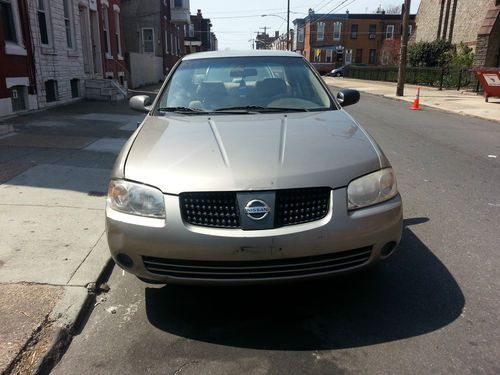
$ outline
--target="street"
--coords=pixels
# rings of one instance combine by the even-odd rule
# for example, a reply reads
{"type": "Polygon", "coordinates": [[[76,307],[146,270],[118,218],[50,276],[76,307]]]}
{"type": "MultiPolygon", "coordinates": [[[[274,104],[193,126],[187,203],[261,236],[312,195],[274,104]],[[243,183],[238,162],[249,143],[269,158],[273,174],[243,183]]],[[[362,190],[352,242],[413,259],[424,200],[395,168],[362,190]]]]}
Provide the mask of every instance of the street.
{"type": "Polygon", "coordinates": [[[404,206],[404,233],[399,249],[393,257],[370,270],[319,282],[252,288],[201,288],[145,284],[116,266],[108,282],[111,291],[98,296],[96,306],[81,331],[75,337],[53,374],[216,374],[459,373],[490,374],[500,373],[500,261],[498,255],[500,240],[500,127],[497,123],[426,108],[422,111],[409,111],[409,104],[362,93],[361,102],[346,109],[379,142],[396,171],[404,206]]]}

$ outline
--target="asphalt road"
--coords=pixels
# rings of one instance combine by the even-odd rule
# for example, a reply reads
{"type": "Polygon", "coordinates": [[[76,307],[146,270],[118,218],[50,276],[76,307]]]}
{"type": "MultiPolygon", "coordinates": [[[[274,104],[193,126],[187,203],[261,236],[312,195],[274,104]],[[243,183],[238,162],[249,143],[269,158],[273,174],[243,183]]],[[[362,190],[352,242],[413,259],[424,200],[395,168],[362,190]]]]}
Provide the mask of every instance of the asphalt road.
{"type": "Polygon", "coordinates": [[[407,110],[408,104],[363,94],[361,102],[347,109],[379,142],[396,169],[405,209],[405,229],[399,251],[387,261],[370,271],[321,282],[274,287],[236,288],[151,287],[116,268],[109,281],[111,290],[93,312],[81,333],[77,335],[53,374],[223,374],[454,373],[499,374],[500,367],[500,124],[428,109],[419,112],[407,110]]]}

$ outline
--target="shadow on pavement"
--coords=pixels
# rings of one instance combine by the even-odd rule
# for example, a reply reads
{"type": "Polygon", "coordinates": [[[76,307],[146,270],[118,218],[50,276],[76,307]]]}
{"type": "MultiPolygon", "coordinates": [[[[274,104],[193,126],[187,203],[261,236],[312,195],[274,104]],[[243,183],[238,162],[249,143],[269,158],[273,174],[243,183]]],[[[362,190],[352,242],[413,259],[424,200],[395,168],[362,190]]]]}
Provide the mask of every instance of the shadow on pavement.
{"type": "Polygon", "coordinates": [[[413,337],[437,330],[451,323],[460,315],[465,303],[464,297],[459,286],[444,264],[421,241],[407,226],[426,222],[427,218],[405,219],[405,229],[400,247],[393,257],[370,270],[318,282],[260,287],[231,288],[166,286],[162,288],[147,288],[145,294],[147,315],[151,324],[161,330],[186,338],[223,345],[260,349],[287,350],[318,350],[348,348],[370,345],[413,337]]]}

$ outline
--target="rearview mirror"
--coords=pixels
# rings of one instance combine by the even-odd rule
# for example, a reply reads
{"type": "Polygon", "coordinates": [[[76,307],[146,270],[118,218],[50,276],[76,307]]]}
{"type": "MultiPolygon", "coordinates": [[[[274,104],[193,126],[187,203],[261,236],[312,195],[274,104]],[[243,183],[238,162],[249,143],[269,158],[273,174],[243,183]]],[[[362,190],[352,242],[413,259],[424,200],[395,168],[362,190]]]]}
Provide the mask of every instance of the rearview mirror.
{"type": "Polygon", "coordinates": [[[136,111],[138,111],[144,113],[148,113],[151,109],[150,103],[151,101],[150,97],[146,95],[137,95],[130,98],[129,103],[130,108],[136,111]]]}
{"type": "Polygon", "coordinates": [[[242,68],[238,68],[230,71],[230,77],[233,78],[242,78],[254,76],[257,76],[258,72],[257,73],[257,69],[253,68],[248,68],[240,69],[242,68]]]}
{"type": "Polygon", "coordinates": [[[357,90],[347,89],[343,89],[338,92],[336,97],[339,104],[343,107],[357,103],[360,99],[360,94],[357,90]]]}

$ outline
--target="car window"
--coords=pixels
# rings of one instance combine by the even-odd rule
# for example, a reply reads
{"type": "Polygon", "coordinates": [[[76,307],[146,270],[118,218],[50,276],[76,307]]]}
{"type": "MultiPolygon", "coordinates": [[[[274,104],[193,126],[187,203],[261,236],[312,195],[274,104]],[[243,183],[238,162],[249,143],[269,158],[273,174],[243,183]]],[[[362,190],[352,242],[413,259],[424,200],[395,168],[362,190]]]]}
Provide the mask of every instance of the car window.
{"type": "Polygon", "coordinates": [[[318,78],[302,58],[280,57],[246,57],[236,58],[214,58],[183,61],[173,74],[161,95],[158,107],[163,108],[185,107],[205,111],[210,111],[235,107],[277,107],[293,110],[322,110],[335,109],[328,94],[318,78]]]}

